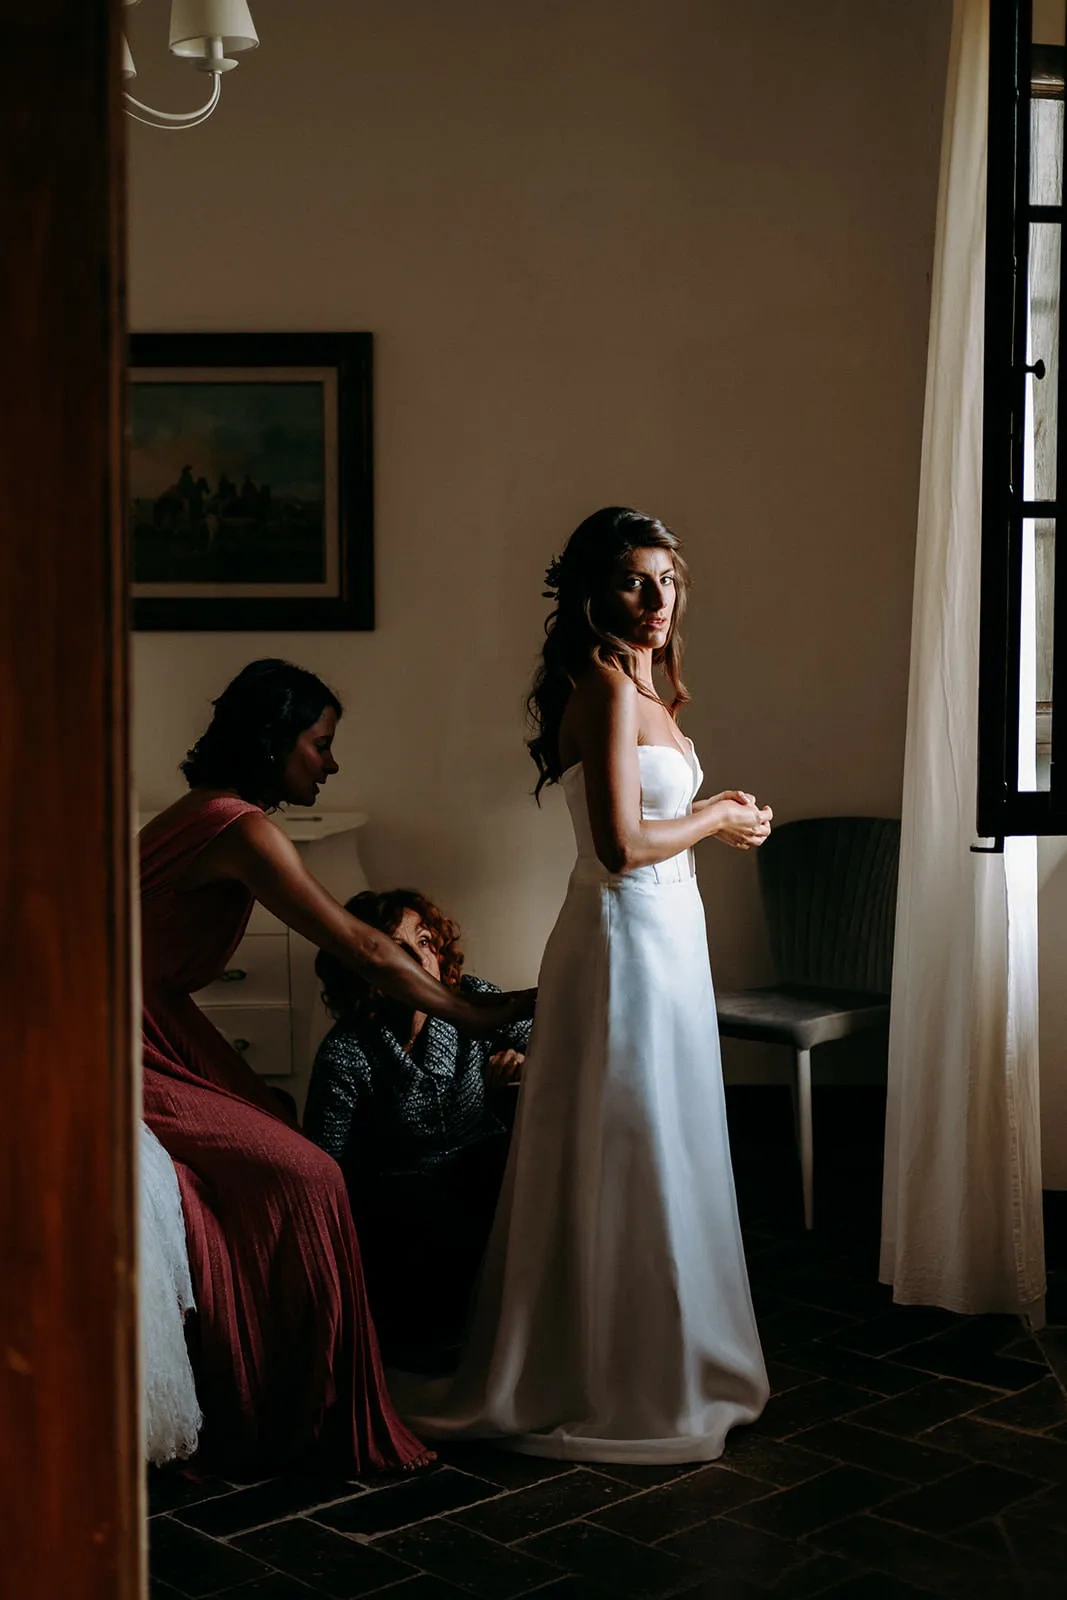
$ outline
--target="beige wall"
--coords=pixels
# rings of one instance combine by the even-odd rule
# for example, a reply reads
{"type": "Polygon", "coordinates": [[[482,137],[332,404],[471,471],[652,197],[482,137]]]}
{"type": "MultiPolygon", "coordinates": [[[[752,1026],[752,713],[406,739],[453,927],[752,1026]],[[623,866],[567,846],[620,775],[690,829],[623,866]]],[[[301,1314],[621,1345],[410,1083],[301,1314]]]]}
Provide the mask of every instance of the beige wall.
{"type": "MultiPolygon", "coordinates": [[[[262,48],[226,80],[223,107],[206,128],[176,135],[132,127],[130,158],[130,316],[134,329],[372,329],[376,339],[377,631],[362,635],[141,635],[136,642],[136,767],[143,804],[165,803],[177,790],[176,762],[206,720],[209,697],[252,655],[281,652],[325,674],[347,703],[328,803],[371,812],[362,850],[371,883],[416,882],[464,923],[471,967],[505,984],[531,982],[569,870],[569,828],[557,800],[536,811],[520,711],[544,616],[541,573],[576,521],[602,502],[630,502],[666,518],[685,537],[694,574],[688,674],[695,702],[688,720],[712,786],[751,786],[785,818],[812,813],[899,813],[914,532],[934,211],[948,19],[948,0],[751,0],[302,0],[255,0],[262,48]]],[[[767,975],[752,859],[708,844],[700,857],[716,974],[727,985],[767,975]]],[[[150,5],[130,14],[143,91],[188,106],[201,85],[184,67],[151,72],[165,45],[165,13],[150,5]]]]}

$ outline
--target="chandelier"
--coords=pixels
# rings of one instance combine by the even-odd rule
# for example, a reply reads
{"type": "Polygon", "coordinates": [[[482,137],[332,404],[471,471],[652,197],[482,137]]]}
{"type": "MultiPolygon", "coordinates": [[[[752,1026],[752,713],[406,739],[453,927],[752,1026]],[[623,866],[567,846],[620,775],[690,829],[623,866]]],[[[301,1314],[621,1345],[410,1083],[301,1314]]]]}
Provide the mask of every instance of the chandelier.
{"type": "MultiPolygon", "coordinates": [[[[233,56],[257,46],[259,41],[246,0],[171,0],[169,47],[171,54],[191,61],[199,71],[212,77],[211,93],[205,104],[190,113],[174,113],[157,110],[134,98],[127,90],[123,91],[128,115],[138,121],[157,128],[178,129],[195,127],[207,120],[219,102],[221,91],[221,75],[239,65],[233,56]]],[[[122,75],[126,81],[136,76],[136,69],[128,43],[124,35],[122,75]]],[[[138,4],[140,0],[122,0],[125,6],[138,4]]]]}

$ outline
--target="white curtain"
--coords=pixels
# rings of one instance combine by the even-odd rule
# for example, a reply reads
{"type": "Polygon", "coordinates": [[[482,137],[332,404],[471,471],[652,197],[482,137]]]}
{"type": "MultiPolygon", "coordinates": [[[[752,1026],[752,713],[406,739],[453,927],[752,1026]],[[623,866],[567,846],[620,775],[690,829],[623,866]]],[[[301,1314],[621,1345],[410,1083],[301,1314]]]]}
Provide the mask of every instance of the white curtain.
{"type": "MultiPolygon", "coordinates": [[[[1002,854],[974,854],[981,491],[988,0],[955,0],[943,130],[917,535],[900,873],[890,1036],[881,1276],[901,1303],[938,1305],[959,1312],[1019,1311],[1039,1326],[1043,1318],[1044,1275],[1038,1094],[1037,893],[1036,842],[1010,838],[1002,854]]],[[[1028,543],[1021,739],[1031,783],[1035,753],[1032,539],[1028,543]]]]}

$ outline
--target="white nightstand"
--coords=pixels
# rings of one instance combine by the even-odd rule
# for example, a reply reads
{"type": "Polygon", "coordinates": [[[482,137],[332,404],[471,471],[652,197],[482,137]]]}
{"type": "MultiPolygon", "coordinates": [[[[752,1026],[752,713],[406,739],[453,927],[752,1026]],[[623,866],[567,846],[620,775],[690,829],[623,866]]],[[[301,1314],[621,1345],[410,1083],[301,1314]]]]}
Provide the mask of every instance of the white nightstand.
{"type": "MultiPolygon", "coordinates": [[[[243,1055],[255,1071],[293,1095],[301,1112],[316,1048],[332,1022],[322,1004],[314,966],[317,948],[257,904],[254,908],[245,935],[220,978],[194,995],[194,1000],[229,1042],[243,1055]]],[[[298,845],[314,875],[341,903],[369,886],[359,857],[356,833],[368,819],[362,812],[296,810],[270,818],[298,845]]],[[[138,829],[159,813],[142,811],[138,817],[138,829]]]]}

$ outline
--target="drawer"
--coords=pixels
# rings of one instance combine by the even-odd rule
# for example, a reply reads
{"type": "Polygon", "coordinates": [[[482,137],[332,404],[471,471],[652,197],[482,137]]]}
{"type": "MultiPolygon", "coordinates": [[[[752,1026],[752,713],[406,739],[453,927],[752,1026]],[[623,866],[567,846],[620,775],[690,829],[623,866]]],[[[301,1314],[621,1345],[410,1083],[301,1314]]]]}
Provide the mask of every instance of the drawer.
{"type": "Polygon", "coordinates": [[[253,906],[246,932],[251,935],[272,934],[283,936],[287,936],[288,930],[286,924],[276,917],[257,901],[253,906]]]}
{"type": "Polygon", "coordinates": [[[199,1005],[251,1005],[263,1002],[290,1005],[289,942],[287,935],[267,934],[253,934],[245,937],[235,952],[223,976],[197,993],[196,1000],[199,1005]]]}
{"type": "Polygon", "coordinates": [[[273,1078],[287,1078],[293,1075],[290,1008],[284,1005],[238,1006],[213,1004],[201,1006],[205,1015],[258,1074],[273,1078]]]}

